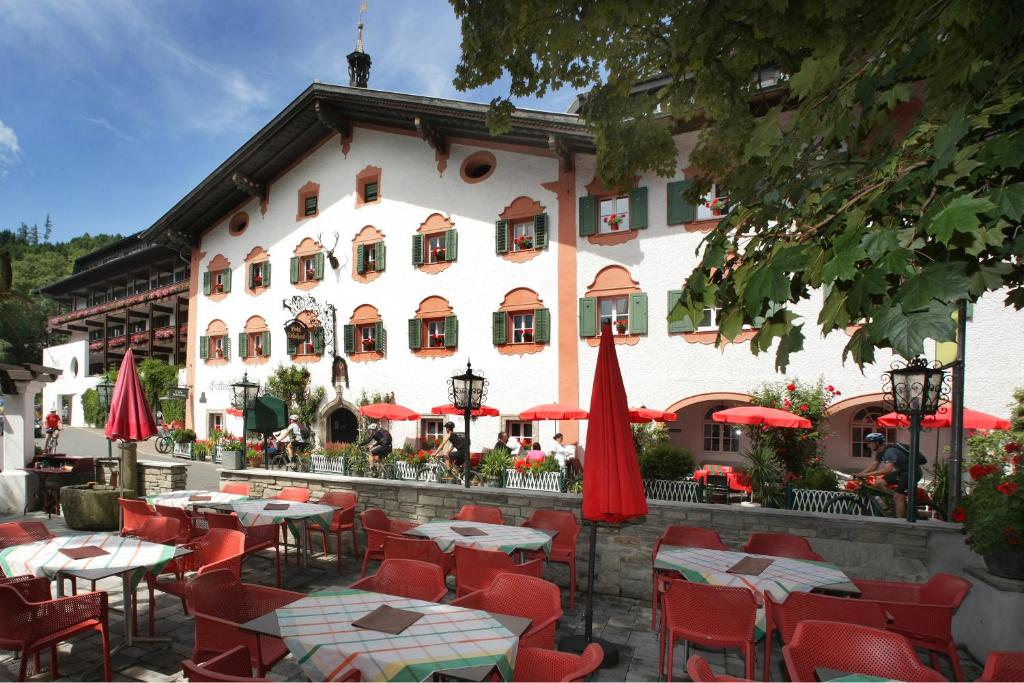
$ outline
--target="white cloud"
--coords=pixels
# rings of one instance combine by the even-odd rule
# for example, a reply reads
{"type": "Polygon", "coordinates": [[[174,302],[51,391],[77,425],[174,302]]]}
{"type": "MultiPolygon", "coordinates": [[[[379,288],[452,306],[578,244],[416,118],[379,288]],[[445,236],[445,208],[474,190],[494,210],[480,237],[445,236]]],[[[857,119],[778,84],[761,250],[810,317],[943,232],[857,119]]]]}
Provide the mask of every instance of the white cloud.
{"type": "Polygon", "coordinates": [[[131,142],[135,139],[125,134],[116,128],[105,118],[83,117],[76,117],[77,120],[93,124],[108,131],[114,135],[126,141],[131,142]]]}
{"type": "Polygon", "coordinates": [[[1,178],[7,175],[7,171],[1,167],[12,165],[17,162],[21,151],[17,135],[13,129],[5,124],[0,119],[0,168],[1,178]]]}

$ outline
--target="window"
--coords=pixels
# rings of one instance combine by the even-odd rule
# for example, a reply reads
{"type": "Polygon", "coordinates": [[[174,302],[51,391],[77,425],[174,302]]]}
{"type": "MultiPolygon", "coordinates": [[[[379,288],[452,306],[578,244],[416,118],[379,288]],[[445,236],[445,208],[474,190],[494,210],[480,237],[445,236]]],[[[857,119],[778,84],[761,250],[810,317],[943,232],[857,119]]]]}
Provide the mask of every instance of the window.
{"type": "Polygon", "coordinates": [[[169,314],[160,315],[154,316],[153,321],[153,325],[155,328],[166,327],[171,325],[171,318],[169,314]]]}
{"type": "Polygon", "coordinates": [[[304,341],[299,344],[299,353],[307,355],[312,355],[316,353],[316,332],[317,328],[308,327],[304,341]]]}
{"type": "Polygon", "coordinates": [[[598,227],[599,233],[608,233],[629,230],[629,196],[619,196],[600,200],[600,219],[598,227]]]}
{"type": "Polygon", "coordinates": [[[209,339],[209,358],[225,358],[225,336],[211,336],[209,339]]]}
{"type": "Polygon", "coordinates": [[[359,343],[359,351],[374,351],[376,340],[375,338],[376,324],[358,325],[359,343]]]}
{"type": "Polygon", "coordinates": [[[224,422],[223,413],[216,412],[216,413],[208,413],[208,436],[215,432],[224,432],[224,422]]]}
{"type": "Polygon", "coordinates": [[[269,264],[264,262],[250,264],[250,288],[264,287],[269,285],[269,264]]]}
{"type": "Polygon", "coordinates": [[[303,215],[308,217],[316,215],[318,211],[318,196],[306,196],[303,201],[303,215]]]}
{"type": "Polygon", "coordinates": [[[535,244],[535,239],[534,222],[532,220],[524,222],[517,222],[512,225],[512,252],[528,250],[534,248],[535,244]]]}
{"type": "Polygon", "coordinates": [[[626,334],[628,331],[628,297],[612,297],[599,299],[600,312],[599,323],[599,329],[606,323],[610,323],[614,333],[621,334],[626,334]]]}
{"type": "Polygon", "coordinates": [[[852,457],[870,458],[872,455],[864,438],[867,434],[878,431],[884,434],[887,442],[895,442],[896,434],[895,429],[884,429],[876,427],[876,420],[884,414],[883,409],[877,406],[869,406],[858,411],[854,416],[851,422],[851,453],[852,457]]]}
{"type": "Polygon", "coordinates": [[[739,452],[739,428],[727,424],[713,422],[712,414],[727,407],[723,405],[716,405],[708,410],[704,417],[703,427],[704,447],[704,452],[739,452]]]}
{"type": "Polygon", "coordinates": [[[120,325],[111,326],[108,331],[108,336],[120,336],[124,335],[124,327],[120,325]]]}
{"type": "Polygon", "coordinates": [[[233,216],[229,223],[229,234],[236,236],[242,234],[248,225],[248,215],[244,212],[239,212],[233,216]]]}
{"type": "Polygon", "coordinates": [[[263,343],[264,334],[261,332],[253,332],[247,334],[247,356],[261,356],[265,355],[263,343]]]}
{"type": "Polygon", "coordinates": [[[225,282],[224,271],[219,271],[213,275],[213,293],[224,293],[225,289],[224,290],[225,282]]]}
{"type": "Polygon", "coordinates": [[[311,256],[306,256],[301,258],[300,269],[301,274],[300,281],[306,282],[316,280],[316,259],[315,254],[311,256]]]}
{"type": "Polygon", "coordinates": [[[505,425],[505,431],[509,434],[510,440],[517,440],[521,442],[525,445],[531,445],[533,440],[534,431],[532,422],[515,420],[506,420],[505,425]]]}
{"type": "Polygon", "coordinates": [[[696,216],[697,220],[707,220],[719,217],[727,213],[729,209],[728,202],[728,198],[717,184],[712,184],[712,188],[704,198],[702,202],[697,205],[696,216]]]}
{"type": "Polygon", "coordinates": [[[372,181],[364,183],[363,192],[364,203],[368,203],[377,201],[379,197],[378,190],[379,186],[377,181],[372,181]]]}
{"type": "MultiPolygon", "coordinates": [[[[231,283],[232,281],[230,268],[222,267],[216,270],[209,270],[203,273],[203,295],[220,294],[230,293],[231,289],[231,283]]],[[[216,259],[222,259],[219,255],[216,259]]]]}
{"type": "Polygon", "coordinates": [[[533,313],[522,313],[520,314],[514,314],[511,316],[513,327],[513,336],[512,343],[534,343],[534,317],[533,313]]]}
{"type": "Polygon", "coordinates": [[[486,179],[493,173],[496,166],[496,159],[492,153],[485,151],[478,151],[468,156],[463,162],[460,169],[460,174],[463,180],[468,183],[475,183],[480,182],[486,179]]]}
{"type": "Polygon", "coordinates": [[[444,320],[430,320],[426,322],[427,336],[426,348],[445,348],[445,327],[444,320]]]}
{"type": "Polygon", "coordinates": [[[427,253],[427,263],[440,263],[446,261],[445,237],[445,233],[440,233],[425,237],[427,253]]]}
{"type": "Polygon", "coordinates": [[[90,330],[88,337],[90,342],[95,341],[99,341],[103,339],[103,330],[99,329],[95,330],[90,330]]]}
{"type": "Polygon", "coordinates": [[[444,433],[443,427],[444,421],[439,418],[425,418],[421,420],[420,433],[424,448],[436,448],[436,445],[443,439],[444,433]]]}
{"type": "Polygon", "coordinates": [[[705,308],[703,312],[703,316],[698,327],[698,330],[717,329],[720,323],[719,318],[722,309],[715,307],[717,308],[705,308]]]}

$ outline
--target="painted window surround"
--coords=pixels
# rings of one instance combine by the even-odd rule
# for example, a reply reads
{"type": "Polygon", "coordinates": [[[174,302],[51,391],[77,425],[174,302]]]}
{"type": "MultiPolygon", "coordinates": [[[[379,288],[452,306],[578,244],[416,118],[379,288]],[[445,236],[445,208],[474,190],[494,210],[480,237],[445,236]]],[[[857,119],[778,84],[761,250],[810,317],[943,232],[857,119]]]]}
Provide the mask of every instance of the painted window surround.
{"type": "MultiPolygon", "coordinates": [[[[607,266],[597,273],[593,281],[587,288],[586,297],[596,299],[596,303],[594,312],[597,334],[592,337],[582,337],[588,345],[595,347],[599,345],[601,332],[599,323],[600,317],[600,300],[604,298],[619,297],[624,297],[628,299],[633,295],[639,295],[643,294],[638,282],[632,279],[628,270],[620,265],[607,266]]],[[[616,344],[636,345],[646,333],[638,333],[628,332],[624,334],[620,334],[613,330],[613,339],[616,344]]],[[[631,328],[633,324],[633,312],[630,310],[629,316],[631,328]]]]}
{"type": "Polygon", "coordinates": [[[354,334],[355,350],[346,354],[350,361],[358,363],[373,362],[384,359],[386,355],[386,331],[384,338],[384,348],[380,351],[364,349],[362,341],[362,328],[371,327],[383,322],[382,318],[377,308],[369,304],[363,304],[355,308],[347,326],[351,326],[354,334]]]}
{"type": "Polygon", "coordinates": [[[296,221],[299,222],[305,220],[314,218],[319,215],[321,210],[320,193],[320,185],[312,181],[309,181],[299,188],[297,195],[297,208],[296,221]],[[305,211],[305,206],[307,198],[317,198],[316,209],[313,213],[307,215],[305,211]]]}
{"type": "Polygon", "coordinates": [[[442,233],[454,230],[455,226],[451,219],[439,213],[433,213],[421,224],[417,230],[423,245],[423,262],[413,267],[423,273],[436,274],[448,269],[457,258],[457,251],[454,258],[446,249],[445,261],[429,263],[426,256],[427,244],[430,237],[435,237],[442,233]]]}
{"type": "Polygon", "coordinates": [[[259,295],[268,290],[271,281],[269,272],[270,266],[270,257],[268,252],[261,246],[256,246],[245,256],[245,289],[248,294],[255,296],[259,295]],[[264,272],[261,284],[256,284],[250,276],[252,268],[256,264],[264,264],[264,272]]]}
{"type": "MultiPolygon", "coordinates": [[[[312,333],[314,340],[317,334],[323,335],[320,323],[312,312],[308,311],[303,311],[295,317],[306,325],[312,333]]],[[[292,362],[300,364],[317,362],[322,359],[323,353],[308,353],[305,348],[299,348],[297,353],[290,355],[292,362]]],[[[305,347],[305,343],[301,343],[300,347],[305,347]]]]}
{"type": "MultiPolygon", "coordinates": [[[[541,309],[546,310],[542,301],[534,290],[526,288],[518,288],[510,291],[506,294],[498,310],[494,314],[494,318],[503,317],[506,332],[506,339],[512,339],[513,314],[521,313],[532,313],[534,317],[534,333],[537,333],[537,311],[541,309]]],[[[496,344],[495,348],[500,354],[520,356],[535,354],[544,350],[548,343],[535,341],[515,343],[510,341],[503,344],[496,344]]],[[[550,312],[548,318],[548,338],[550,341],[550,312]]],[[[492,321],[492,339],[495,335],[494,326],[496,321],[492,321]]]]}
{"type": "Polygon", "coordinates": [[[499,220],[496,224],[496,250],[501,258],[514,263],[520,263],[528,261],[540,254],[542,250],[547,248],[550,237],[550,222],[543,206],[538,201],[526,196],[520,196],[513,200],[499,215],[499,220]],[[534,231],[532,247],[524,249],[516,250],[513,245],[514,231],[514,225],[526,222],[532,222],[534,231]],[[504,231],[504,251],[500,250],[500,231],[504,231]],[[545,233],[538,240],[537,232],[539,227],[545,233]],[[538,219],[542,224],[538,227],[538,219]]]}
{"type": "Polygon", "coordinates": [[[232,285],[231,270],[231,265],[229,260],[221,254],[217,254],[210,261],[207,268],[207,272],[203,276],[205,280],[209,279],[209,287],[204,286],[204,290],[208,290],[207,298],[213,302],[218,302],[227,297],[231,290],[232,285]],[[225,273],[224,291],[218,292],[214,281],[217,274],[225,273]]]}
{"type": "MultiPolygon", "coordinates": [[[[355,282],[368,283],[373,281],[382,275],[383,270],[373,270],[365,269],[363,273],[358,273],[359,252],[365,245],[380,244],[383,248],[385,241],[385,236],[383,232],[371,225],[366,225],[358,232],[353,239],[351,262],[352,262],[352,277],[355,282]]],[[[381,258],[379,252],[376,257],[381,258]]],[[[386,259],[384,262],[386,268],[386,259]]]]}
{"type": "Polygon", "coordinates": [[[199,345],[207,344],[207,349],[206,358],[202,359],[207,366],[222,366],[227,365],[230,361],[230,340],[226,324],[221,320],[215,319],[210,321],[207,327],[204,335],[199,338],[199,345]],[[225,352],[222,357],[218,357],[212,352],[215,345],[214,338],[222,338],[225,352]]]}
{"type": "Polygon", "coordinates": [[[299,259],[299,281],[291,284],[294,287],[302,291],[308,291],[316,287],[320,283],[321,279],[305,279],[304,275],[302,262],[305,257],[315,256],[318,254],[323,254],[322,246],[314,239],[306,237],[296,247],[293,252],[293,256],[299,259]]]}
{"type": "Polygon", "coordinates": [[[482,182],[488,179],[494,172],[496,168],[496,157],[490,152],[485,150],[481,150],[472,153],[465,158],[460,167],[460,176],[462,180],[468,184],[473,184],[482,182]],[[469,176],[467,172],[468,169],[482,164],[486,164],[490,167],[488,171],[474,178],[469,176]]]}
{"type": "Polygon", "coordinates": [[[247,365],[262,365],[269,361],[272,351],[270,340],[269,328],[264,318],[255,314],[246,321],[243,333],[245,341],[245,347],[241,343],[243,339],[239,339],[239,346],[237,350],[239,357],[243,359],[243,363],[247,365]],[[259,347],[262,353],[256,355],[256,349],[252,347],[251,335],[261,335],[259,347]]]}
{"type": "Polygon", "coordinates": [[[413,319],[419,321],[419,330],[421,345],[419,349],[410,349],[415,356],[422,358],[433,358],[448,357],[454,355],[457,350],[457,345],[449,347],[436,348],[428,348],[426,342],[429,321],[443,320],[454,315],[454,311],[447,300],[439,296],[430,296],[422,300],[413,319]]]}
{"type": "Polygon", "coordinates": [[[358,208],[379,204],[382,198],[381,168],[369,165],[356,175],[355,207],[358,208]],[[365,194],[366,183],[377,182],[377,194],[376,199],[370,201],[366,201],[365,194]]]}
{"type": "MultiPolygon", "coordinates": [[[[601,179],[595,176],[585,187],[587,196],[592,197],[596,204],[594,208],[595,214],[595,221],[600,221],[600,206],[601,200],[620,196],[624,194],[628,197],[631,192],[643,190],[642,197],[645,206],[643,213],[648,215],[646,188],[639,185],[639,176],[635,177],[630,190],[624,192],[605,186],[601,179]]],[[[594,234],[585,236],[589,244],[609,246],[622,244],[637,238],[639,230],[648,227],[649,220],[646,216],[633,225],[633,211],[630,211],[631,228],[613,232],[600,232],[599,227],[594,234]]],[[[577,220],[582,220],[582,216],[577,216],[577,220]]]]}

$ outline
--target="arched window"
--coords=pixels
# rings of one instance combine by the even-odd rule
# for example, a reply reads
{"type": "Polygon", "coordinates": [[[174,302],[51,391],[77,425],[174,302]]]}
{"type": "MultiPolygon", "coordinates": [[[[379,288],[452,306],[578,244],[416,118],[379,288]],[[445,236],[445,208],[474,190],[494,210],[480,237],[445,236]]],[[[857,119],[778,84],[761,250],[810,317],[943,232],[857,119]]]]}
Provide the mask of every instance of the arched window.
{"type": "Polygon", "coordinates": [[[712,407],[705,413],[703,424],[704,452],[739,452],[739,437],[738,428],[729,424],[713,422],[712,414],[728,407],[724,405],[717,405],[712,407]]]}
{"type": "Polygon", "coordinates": [[[879,406],[869,406],[859,410],[854,416],[851,422],[851,456],[868,458],[873,457],[864,439],[867,434],[878,431],[884,434],[887,442],[893,442],[895,438],[895,429],[883,429],[876,426],[876,420],[884,414],[884,410],[879,406]]]}

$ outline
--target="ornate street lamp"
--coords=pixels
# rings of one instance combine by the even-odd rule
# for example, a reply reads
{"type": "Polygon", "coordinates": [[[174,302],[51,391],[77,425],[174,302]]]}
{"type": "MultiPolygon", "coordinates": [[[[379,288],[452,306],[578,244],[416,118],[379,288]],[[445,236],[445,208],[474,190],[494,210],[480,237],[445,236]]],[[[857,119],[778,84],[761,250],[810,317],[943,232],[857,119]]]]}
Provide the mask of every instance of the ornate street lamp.
{"type": "Polygon", "coordinates": [[[902,367],[893,366],[885,375],[887,383],[886,393],[890,395],[895,411],[909,418],[911,439],[908,469],[909,481],[907,495],[907,521],[916,523],[916,493],[919,467],[917,462],[922,418],[936,413],[944,394],[946,376],[941,367],[929,364],[925,358],[916,358],[909,361],[902,367]]]}
{"type": "Polygon", "coordinates": [[[245,469],[248,461],[247,422],[248,412],[253,409],[260,393],[260,384],[248,380],[247,371],[241,380],[231,385],[233,406],[242,411],[242,455],[239,469],[245,469]]]}
{"type": "Polygon", "coordinates": [[[474,374],[471,369],[471,363],[467,361],[466,372],[460,375],[453,375],[450,380],[449,397],[451,404],[463,411],[465,430],[465,439],[464,484],[466,488],[470,488],[470,433],[471,411],[479,409],[486,399],[488,381],[484,377],[474,374]]]}

